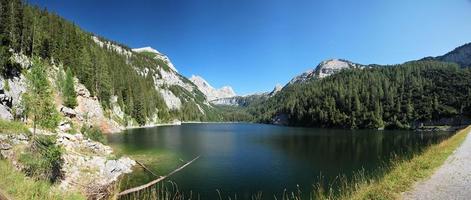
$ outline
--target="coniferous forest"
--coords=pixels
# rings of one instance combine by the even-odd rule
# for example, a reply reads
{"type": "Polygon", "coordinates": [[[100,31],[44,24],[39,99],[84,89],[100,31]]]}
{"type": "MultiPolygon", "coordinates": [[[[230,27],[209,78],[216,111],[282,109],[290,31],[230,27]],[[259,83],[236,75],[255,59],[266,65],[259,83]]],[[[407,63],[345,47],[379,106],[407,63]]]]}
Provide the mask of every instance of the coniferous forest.
{"type": "Polygon", "coordinates": [[[249,112],[257,117],[259,121],[270,123],[275,116],[284,115],[288,118],[288,125],[305,126],[351,128],[411,128],[423,122],[428,122],[448,118],[467,116],[471,115],[471,70],[467,68],[460,68],[457,64],[433,61],[415,61],[392,66],[370,66],[365,69],[344,70],[339,73],[323,79],[314,79],[304,83],[288,85],[279,93],[265,102],[249,107],[249,112]]]}

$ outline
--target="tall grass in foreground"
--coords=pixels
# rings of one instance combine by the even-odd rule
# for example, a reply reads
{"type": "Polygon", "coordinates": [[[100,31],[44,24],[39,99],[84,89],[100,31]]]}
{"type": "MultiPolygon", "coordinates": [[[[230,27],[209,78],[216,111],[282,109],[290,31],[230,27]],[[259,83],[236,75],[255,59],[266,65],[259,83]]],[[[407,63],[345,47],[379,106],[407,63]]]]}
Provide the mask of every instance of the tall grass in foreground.
{"type": "Polygon", "coordinates": [[[0,159],[0,189],[3,194],[7,196],[16,200],[28,200],[32,199],[51,200],[61,199],[66,200],[73,200],[86,199],[80,195],[69,192],[65,193],[54,187],[46,181],[35,180],[24,175],[22,172],[16,171],[8,161],[0,159]]]}
{"type": "MultiPolygon", "coordinates": [[[[360,199],[379,199],[384,200],[400,198],[401,194],[411,189],[414,183],[432,175],[435,170],[444,163],[448,156],[452,154],[454,150],[458,148],[471,130],[471,125],[465,129],[461,130],[451,137],[437,144],[432,145],[426,148],[421,152],[406,158],[400,158],[396,157],[374,172],[367,176],[364,170],[357,171],[350,179],[344,176],[338,176],[334,181],[327,185],[321,176],[316,184],[314,184],[311,191],[302,191],[298,189],[294,191],[283,191],[280,198],[271,194],[265,195],[262,191],[251,196],[251,200],[271,199],[292,200],[297,200],[308,199],[313,200],[360,199]]],[[[123,196],[119,199],[134,200],[181,200],[200,199],[199,195],[191,193],[185,194],[179,190],[177,185],[170,181],[168,185],[160,183],[153,187],[143,190],[139,192],[123,196]]],[[[231,200],[244,199],[236,196],[222,196],[219,191],[215,191],[219,200],[227,199],[231,200]]]]}

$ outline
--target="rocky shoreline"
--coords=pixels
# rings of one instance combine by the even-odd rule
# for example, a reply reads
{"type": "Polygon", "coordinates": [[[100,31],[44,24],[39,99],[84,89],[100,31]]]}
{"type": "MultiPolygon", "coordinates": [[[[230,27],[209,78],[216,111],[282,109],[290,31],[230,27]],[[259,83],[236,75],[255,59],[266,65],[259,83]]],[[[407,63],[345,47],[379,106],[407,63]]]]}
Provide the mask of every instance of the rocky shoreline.
{"type": "MultiPolygon", "coordinates": [[[[56,145],[60,146],[63,150],[62,157],[63,163],[61,169],[63,176],[57,186],[65,191],[76,191],[81,193],[89,199],[102,199],[114,193],[117,188],[117,184],[119,180],[124,174],[131,173],[132,169],[136,162],[128,157],[117,158],[113,153],[112,148],[103,144],[86,138],[81,133],[72,134],[61,132],[55,134],[45,131],[38,131],[38,134],[48,134],[56,136],[56,145]]],[[[9,160],[17,170],[21,170],[23,167],[19,161],[19,158],[22,152],[32,141],[31,137],[25,134],[0,134],[0,156],[9,160]]]]}

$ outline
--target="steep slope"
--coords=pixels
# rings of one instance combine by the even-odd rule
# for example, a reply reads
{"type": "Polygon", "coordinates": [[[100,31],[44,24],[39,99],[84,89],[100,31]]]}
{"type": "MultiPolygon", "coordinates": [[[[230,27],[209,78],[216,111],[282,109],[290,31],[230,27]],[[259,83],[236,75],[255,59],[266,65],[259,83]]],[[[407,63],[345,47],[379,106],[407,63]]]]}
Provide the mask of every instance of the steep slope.
{"type": "MultiPolygon", "coordinates": [[[[219,112],[209,104],[204,95],[191,81],[179,74],[167,56],[149,47],[141,48],[133,50],[126,46],[87,32],[59,16],[38,8],[23,4],[21,0],[12,0],[6,12],[0,14],[0,35],[3,39],[0,43],[0,61],[2,77],[16,89],[11,75],[16,73],[15,77],[21,77],[18,62],[14,60],[15,56],[29,61],[35,56],[46,62],[48,66],[61,66],[65,69],[70,69],[79,82],[90,92],[90,98],[94,98],[100,102],[104,114],[123,125],[140,125],[167,122],[175,120],[194,121],[220,120],[219,112]]],[[[6,101],[14,94],[4,91],[5,104],[11,104],[6,101]]],[[[3,105],[0,109],[11,111],[13,107],[8,105],[6,109],[3,105]]],[[[4,118],[13,118],[8,113],[4,118]]]]}
{"type": "Polygon", "coordinates": [[[228,98],[236,96],[235,92],[233,90],[230,86],[225,86],[219,89],[216,89],[210,85],[207,81],[200,76],[198,76],[192,75],[190,79],[189,80],[195,84],[201,92],[205,95],[207,100],[210,101],[223,98],[228,98]]]}
{"type": "Polygon", "coordinates": [[[458,64],[462,67],[471,67],[471,42],[467,44],[463,45],[444,55],[436,57],[427,57],[422,60],[434,60],[446,62],[453,62],[458,64]]]}

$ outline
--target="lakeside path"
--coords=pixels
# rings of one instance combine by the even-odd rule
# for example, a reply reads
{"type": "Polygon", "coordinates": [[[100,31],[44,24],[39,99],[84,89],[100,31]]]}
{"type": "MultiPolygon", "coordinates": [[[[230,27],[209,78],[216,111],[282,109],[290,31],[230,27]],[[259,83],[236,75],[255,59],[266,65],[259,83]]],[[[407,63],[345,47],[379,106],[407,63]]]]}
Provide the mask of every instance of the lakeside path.
{"type": "Polygon", "coordinates": [[[471,130],[466,137],[465,141],[456,149],[454,153],[449,156],[445,162],[430,178],[416,184],[411,191],[404,193],[403,199],[408,200],[440,200],[444,199],[451,200],[471,199],[471,130]]]}

